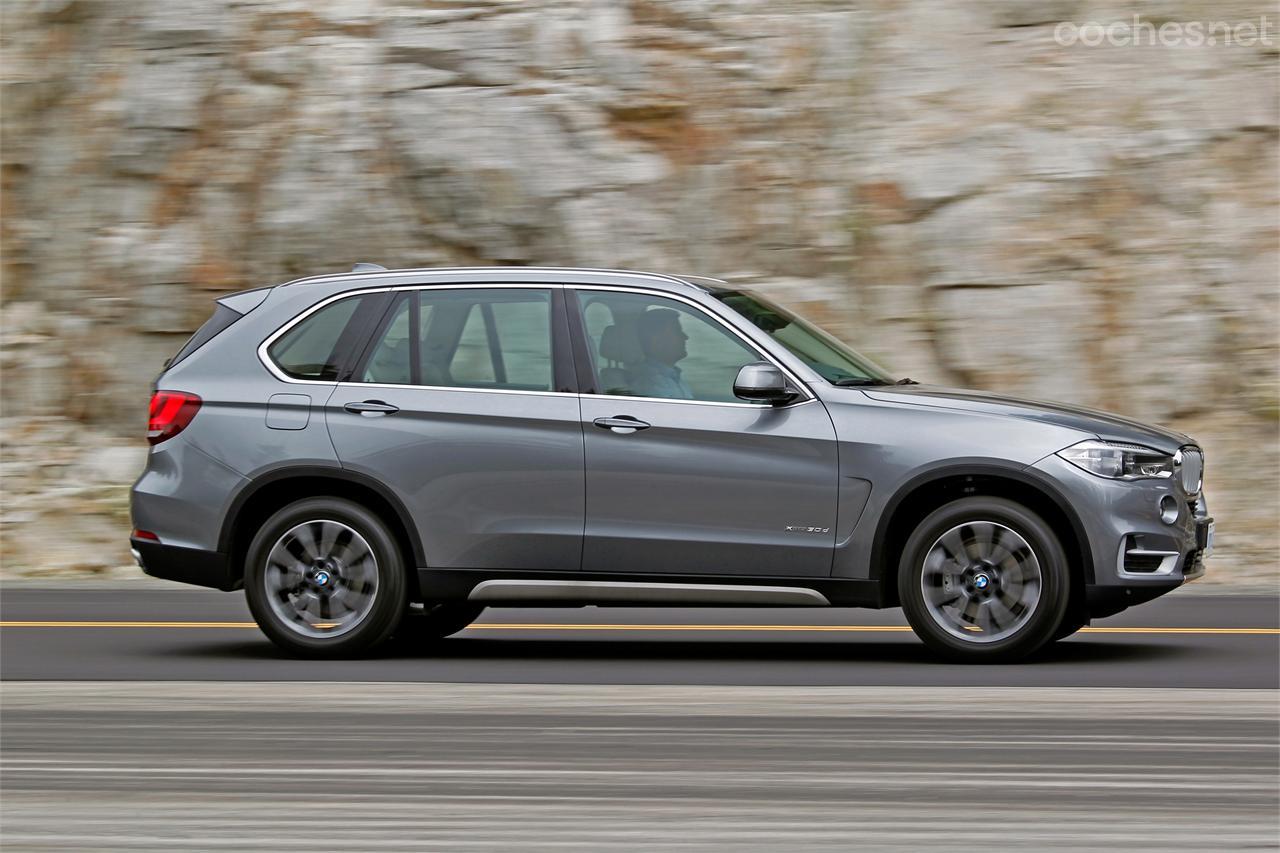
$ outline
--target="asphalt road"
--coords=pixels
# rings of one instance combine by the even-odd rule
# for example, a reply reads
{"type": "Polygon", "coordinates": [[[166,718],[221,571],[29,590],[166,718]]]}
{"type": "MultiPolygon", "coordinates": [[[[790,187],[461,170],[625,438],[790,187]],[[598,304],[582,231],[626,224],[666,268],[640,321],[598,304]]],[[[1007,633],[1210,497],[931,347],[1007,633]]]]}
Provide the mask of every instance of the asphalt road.
{"type": "Polygon", "coordinates": [[[251,626],[239,596],[180,590],[74,590],[3,589],[0,604],[0,841],[5,850],[633,850],[637,851],[916,850],[1255,850],[1280,848],[1280,638],[1275,597],[1173,595],[1103,623],[1020,666],[956,667],[933,661],[892,612],[816,610],[494,610],[477,627],[429,648],[400,646],[361,662],[302,662],[285,659],[251,626]]]}
{"type": "Polygon", "coordinates": [[[1277,842],[1276,709],[1272,691],[710,687],[397,684],[7,682],[1,698],[3,844],[6,850],[660,850],[1186,850],[1273,849],[1277,842]]]}
{"type": "Polygon", "coordinates": [[[813,609],[652,609],[602,608],[489,610],[476,626],[432,646],[396,645],[373,659],[329,662],[291,660],[282,656],[253,626],[241,594],[180,589],[109,590],[71,589],[6,589],[0,599],[0,677],[9,680],[288,680],[631,684],[1025,686],[1280,688],[1280,598],[1264,596],[1197,596],[1184,589],[1106,620],[1017,666],[957,666],[938,662],[906,628],[900,611],[813,609]],[[103,621],[115,627],[85,627],[103,621]]]}

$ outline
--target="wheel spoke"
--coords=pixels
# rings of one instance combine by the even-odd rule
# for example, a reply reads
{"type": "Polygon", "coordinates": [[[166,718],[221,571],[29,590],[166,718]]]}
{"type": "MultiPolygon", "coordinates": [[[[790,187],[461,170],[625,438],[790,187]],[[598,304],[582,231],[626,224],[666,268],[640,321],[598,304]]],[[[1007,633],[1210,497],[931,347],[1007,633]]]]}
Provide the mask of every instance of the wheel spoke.
{"type": "Polygon", "coordinates": [[[969,525],[971,547],[970,555],[974,561],[986,560],[990,558],[994,549],[993,545],[995,525],[985,522],[981,522],[969,525]]]}
{"type": "Polygon", "coordinates": [[[323,556],[318,546],[314,528],[315,523],[309,523],[296,527],[293,532],[295,541],[302,551],[302,556],[309,561],[313,561],[323,556]]]}
{"type": "Polygon", "coordinates": [[[990,556],[993,557],[1001,551],[1008,552],[1008,548],[1004,543],[1006,533],[1009,533],[1008,529],[1000,525],[993,525],[993,532],[991,540],[991,547],[990,556]]]}
{"type": "Polygon", "coordinates": [[[337,539],[343,531],[350,529],[328,522],[320,523],[320,532],[316,556],[320,559],[325,559],[333,556],[337,539]]]}
{"type": "Polygon", "coordinates": [[[960,528],[954,528],[938,540],[934,548],[941,547],[950,561],[963,565],[969,562],[965,541],[960,534],[960,528]]]}

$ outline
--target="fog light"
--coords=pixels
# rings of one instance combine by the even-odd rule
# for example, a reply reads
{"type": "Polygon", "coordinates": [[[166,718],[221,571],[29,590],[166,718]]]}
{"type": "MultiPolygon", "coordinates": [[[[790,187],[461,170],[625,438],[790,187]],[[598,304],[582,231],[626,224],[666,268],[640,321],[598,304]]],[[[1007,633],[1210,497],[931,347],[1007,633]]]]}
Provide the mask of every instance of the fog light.
{"type": "Polygon", "coordinates": [[[1173,524],[1178,520],[1179,514],[1179,509],[1177,500],[1171,495],[1166,494],[1161,497],[1158,502],[1158,507],[1161,520],[1167,524],[1173,524]]]}

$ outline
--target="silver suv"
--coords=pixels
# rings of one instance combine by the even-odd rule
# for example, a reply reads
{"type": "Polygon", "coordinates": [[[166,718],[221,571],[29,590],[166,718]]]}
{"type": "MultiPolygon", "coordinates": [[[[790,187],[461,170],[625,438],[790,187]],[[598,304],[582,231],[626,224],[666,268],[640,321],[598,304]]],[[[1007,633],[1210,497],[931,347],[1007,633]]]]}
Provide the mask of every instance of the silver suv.
{"type": "Polygon", "coordinates": [[[226,590],[242,588],[264,634],[294,655],[360,654],[397,633],[441,637],[468,626],[485,606],[678,605],[901,607],[921,640],[945,656],[966,661],[1014,660],[1099,618],[1162,594],[1203,573],[1214,530],[1201,492],[1202,452],[1188,436],[1076,407],[922,385],[895,378],[833,337],[756,294],[702,277],[581,269],[490,268],[389,271],[364,263],[348,274],[319,276],[228,296],[161,374],[151,401],[148,464],[132,491],[133,554],[149,575],[226,590]]]}

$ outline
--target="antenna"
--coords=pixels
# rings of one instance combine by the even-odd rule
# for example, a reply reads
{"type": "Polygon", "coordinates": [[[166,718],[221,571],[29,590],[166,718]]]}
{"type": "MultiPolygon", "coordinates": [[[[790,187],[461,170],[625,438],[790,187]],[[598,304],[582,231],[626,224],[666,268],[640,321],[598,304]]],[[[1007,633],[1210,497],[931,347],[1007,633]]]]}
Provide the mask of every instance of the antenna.
{"type": "Polygon", "coordinates": [[[378,264],[365,262],[358,262],[353,267],[351,271],[354,272],[365,272],[386,271],[387,268],[378,264]]]}

